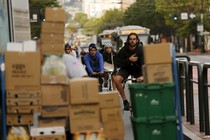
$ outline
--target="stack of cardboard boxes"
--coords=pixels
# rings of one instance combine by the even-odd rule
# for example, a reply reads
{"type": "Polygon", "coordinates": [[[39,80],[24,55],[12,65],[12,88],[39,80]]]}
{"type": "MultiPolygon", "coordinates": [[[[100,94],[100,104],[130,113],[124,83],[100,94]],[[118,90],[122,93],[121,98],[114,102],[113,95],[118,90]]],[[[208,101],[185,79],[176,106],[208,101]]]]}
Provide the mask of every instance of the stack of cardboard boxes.
{"type": "Polygon", "coordinates": [[[143,51],[144,49],[144,61],[145,65],[143,67],[144,82],[148,84],[151,83],[160,83],[169,82],[173,82],[172,73],[172,60],[170,48],[170,44],[168,43],[163,43],[161,44],[156,44],[144,46],[143,51]]]}
{"type": "Polygon", "coordinates": [[[64,52],[64,39],[65,23],[67,18],[64,9],[57,8],[53,8],[47,7],[45,10],[45,22],[42,22],[41,32],[42,48],[42,53],[45,54],[63,54],[64,52]]]}
{"type": "Polygon", "coordinates": [[[33,113],[36,112],[40,112],[41,110],[41,102],[40,79],[40,52],[37,51],[33,52],[34,51],[28,52],[23,52],[23,50],[21,46],[20,49],[15,51],[12,51],[12,49],[7,49],[11,51],[5,51],[5,70],[6,68],[5,75],[6,89],[7,111],[7,125],[24,125],[33,124],[33,113]],[[33,60],[33,63],[30,61],[33,60]]]}
{"type": "Polygon", "coordinates": [[[45,10],[45,22],[42,22],[41,33],[41,50],[44,57],[41,73],[41,91],[42,95],[41,97],[42,101],[41,108],[41,115],[39,116],[38,127],[32,128],[30,132],[31,132],[32,139],[37,140],[41,139],[52,140],[56,139],[61,140],[66,140],[65,129],[67,122],[69,98],[68,78],[65,73],[61,74],[57,74],[55,71],[63,68],[55,68],[55,65],[52,66],[51,63],[47,63],[46,61],[49,58],[56,58],[57,62],[62,62],[62,58],[57,55],[63,55],[64,51],[63,47],[64,45],[64,32],[65,28],[66,16],[64,9],[47,7],[45,10]],[[45,69],[45,72],[43,67],[47,67],[50,69],[45,69]],[[39,131],[41,133],[33,133],[39,131]],[[45,74],[42,74],[44,70],[45,74]]]}
{"type": "Polygon", "coordinates": [[[124,138],[124,126],[122,116],[122,111],[120,103],[119,93],[115,91],[111,92],[108,92],[102,93],[99,95],[100,103],[100,110],[101,120],[104,132],[105,135],[108,140],[123,140],[124,138]]]}
{"type": "Polygon", "coordinates": [[[98,80],[94,78],[80,78],[78,79],[74,79],[70,80],[69,84],[70,90],[70,101],[69,112],[70,128],[70,132],[73,133],[77,133],[94,132],[98,131],[101,129],[99,107],[99,101],[98,84],[98,80]]]}

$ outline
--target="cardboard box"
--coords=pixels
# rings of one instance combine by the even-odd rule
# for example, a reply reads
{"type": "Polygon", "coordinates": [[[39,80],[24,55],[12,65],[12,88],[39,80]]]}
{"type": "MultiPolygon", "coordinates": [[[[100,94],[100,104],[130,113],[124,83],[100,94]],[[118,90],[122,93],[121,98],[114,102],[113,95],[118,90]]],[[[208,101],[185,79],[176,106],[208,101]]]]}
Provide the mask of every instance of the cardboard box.
{"type": "Polygon", "coordinates": [[[40,127],[38,128],[31,128],[30,131],[30,135],[33,136],[40,136],[55,135],[64,135],[65,133],[65,128],[63,127],[42,127],[44,128],[40,127]]]}
{"type": "Polygon", "coordinates": [[[59,22],[66,22],[67,18],[67,16],[64,9],[53,7],[54,8],[50,7],[46,7],[45,10],[45,17],[46,21],[59,22]]]}
{"type": "Polygon", "coordinates": [[[7,90],[6,92],[7,98],[41,98],[41,91],[39,86],[39,90],[23,90],[25,89],[19,90],[7,90]]]}
{"type": "Polygon", "coordinates": [[[121,107],[120,100],[120,96],[118,92],[116,91],[112,91],[110,92],[101,92],[99,95],[100,108],[104,108],[117,107],[121,107]]]}
{"type": "Polygon", "coordinates": [[[144,63],[147,64],[154,64],[167,63],[171,63],[172,61],[171,53],[170,48],[170,44],[168,43],[161,43],[163,44],[158,44],[146,45],[143,47],[144,55],[144,63]]]}
{"type": "Polygon", "coordinates": [[[5,52],[5,73],[6,89],[16,89],[25,88],[36,89],[40,87],[40,81],[41,59],[40,52],[27,52],[23,53],[19,52],[5,52]]]}
{"type": "Polygon", "coordinates": [[[59,105],[57,106],[68,105],[69,103],[69,90],[68,85],[43,85],[41,86],[42,96],[42,106],[54,106],[59,105]]]}
{"type": "Polygon", "coordinates": [[[42,46],[42,53],[45,54],[56,54],[54,55],[64,54],[64,44],[63,43],[59,43],[58,45],[58,43],[52,44],[54,43],[49,44],[51,43],[45,44],[47,43],[43,43],[42,46]]]}
{"type": "Polygon", "coordinates": [[[97,117],[93,117],[91,118],[75,119],[71,119],[70,117],[70,132],[73,133],[84,133],[88,131],[91,132],[96,132],[101,130],[101,124],[98,117],[96,118],[97,117]]]}
{"type": "Polygon", "coordinates": [[[122,121],[113,121],[109,122],[103,123],[104,133],[106,136],[106,137],[110,137],[123,136],[125,135],[124,125],[122,121]]]}
{"type": "Polygon", "coordinates": [[[66,23],[60,23],[56,22],[58,23],[54,22],[50,22],[44,21],[46,22],[42,22],[41,34],[42,33],[53,33],[64,34],[65,24],[66,23]]]}
{"type": "Polygon", "coordinates": [[[33,114],[7,114],[6,116],[7,120],[6,118],[7,124],[8,125],[26,125],[33,124],[33,114]]]}
{"type": "Polygon", "coordinates": [[[37,136],[35,136],[31,137],[31,140],[66,140],[66,136],[64,135],[55,135],[53,134],[51,135],[37,136]]]}
{"type": "Polygon", "coordinates": [[[14,106],[14,105],[18,106],[21,105],[19,106],[24,105],[28,106],[33,105],[41,105],[41,98],[7,98],[7,106],[14,106]]]}
{"type": "Polygon", "coordinates": [[[57,118],[41,118],[40,117],[38,126],[41,127],[56,127],[60,126],[65,127],[67,122],[67,118],[65,117],[57,117],[59,118],[55,117],[57,118]]]}
{"type": "Polygon", "coordinates": [[[70,104],[82,104],[95,103],[99,103],[98,83],[98,79],[94,78],[77,78],[69,80],[70,96],[70,104]]]}
{"type": "Polygon", "coordinates": [[[44,108],[43,106],[41,111],[42,117],[64,117],[69,115],[68,108],[67,106],[45,106],[44,108]]]}
{"type": "Polygon", "coordinates": [[[41,106],[7,106],[7,113],[30,113],[37,112],[41,112],[41,106]]]}
{"type": "MultiPolygon", "coordinates": [[[[59,34],[55,33],[57,34],[53,33],[42,33],[41,35],[41,39],[43,44],[64,44],[64,34],[59,34]]],[[[62,48],[64,47],[63,45],[62,48]]]]}
{"type": "Polygon", "coordinates": [[[42,75],[41,78],[41,84],[66,84],[66,86],[69,82],[69,78],[65,75],[54,76],[52,75],[42,75]]]}
{"type": "Polygon", "coordinates": [[[160,83],[169,82],[173,82],[172,69],[172,64],[170,63],[166,64],[162,64],[152,65],[144,65],[143,68],[144,82],[148,84],[151,83],[160,83]]]}
{"type": "Polygon", "coordinates": [[[95,117],[99,118],[99,104],[88,104],[84,105],[82,104],[80,105],[70,105],[69,108],[69,115],[71,119],[82,119],[95,117]]]}
{"type": "Polygon", "coordinates": [[[113,136],[111,137],[106,137],[106,140],[124,140],[124,136],[113,136]]]}
{"type": "Polygon", "coordinates": [[[121,107],[116,107],[114,108],[105,108],[101,109],[101,119],[103,123],[114,121],[122,121],[122,111],[121,107]]]}

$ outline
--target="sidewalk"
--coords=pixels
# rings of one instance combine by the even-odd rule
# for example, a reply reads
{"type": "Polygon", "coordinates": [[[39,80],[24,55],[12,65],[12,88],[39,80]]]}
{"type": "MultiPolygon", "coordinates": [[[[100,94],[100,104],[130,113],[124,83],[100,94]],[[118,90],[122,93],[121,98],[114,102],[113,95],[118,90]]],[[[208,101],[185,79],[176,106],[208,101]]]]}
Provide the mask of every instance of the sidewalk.
{"type": "MultiPolygon", "coordinates": [[[[196,84],[193,85],[194,99],[194,112],[195,124],[193,124],[193,125],[186,121],[186,113],[185,114],[184,118],[183,116],[182,119],[183,133],[189,137],[190,139],[195,140],[209,139],[210,140],[210,136],[206,136],[204,132],[200,132],[199,129],[199,113],[198,96],[198,85],[196,84]]],[[[196,80],[197,76],[197,70],[194,69],[193,72],[193,76],[196,80]]],[[[208,82],[210,79],[210,77],[208,77],[208,82]]],[[[210,96],[208,96],[209,98],[209,103],[210,101],[210,96]]],[[[185,113],[186,111],[186,105],[185,107],[185,113]]],[[[210,105],[209,106],[210,108],[210,105]]]]}

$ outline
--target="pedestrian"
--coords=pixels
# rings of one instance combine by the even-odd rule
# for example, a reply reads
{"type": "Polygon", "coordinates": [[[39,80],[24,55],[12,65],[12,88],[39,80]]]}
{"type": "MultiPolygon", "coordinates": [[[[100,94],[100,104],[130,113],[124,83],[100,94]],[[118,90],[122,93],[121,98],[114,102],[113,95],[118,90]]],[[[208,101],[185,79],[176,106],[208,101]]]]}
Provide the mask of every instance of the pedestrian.
{"type": "Polygon", "coordinates": [[[115,74],[114,79],[115,84],[122,98],[124,106],[124,110],[130,110],[130,105],[126,97],[122,83],[123,81],[127,79],[130,75],[136,78],[137,82],[141,82],[144,80],[142,71],[142,67],[144,63],[143,54],[143,48],[140,44],[139,46],[140,41],[137,34],[135,33],[130,33],[127,38],[126,42],[122,48],[120,50],[117,55],[116,60],[116,67],[117,67],[114,73],[115,74]]]}

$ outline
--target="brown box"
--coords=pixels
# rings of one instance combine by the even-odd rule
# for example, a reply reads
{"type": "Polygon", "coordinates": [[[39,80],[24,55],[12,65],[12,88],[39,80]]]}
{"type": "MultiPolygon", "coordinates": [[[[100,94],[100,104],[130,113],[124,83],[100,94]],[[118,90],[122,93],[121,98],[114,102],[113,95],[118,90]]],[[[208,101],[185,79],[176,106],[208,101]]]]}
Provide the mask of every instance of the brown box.
{"type": "Polygon", "coordinates": [[[45,106],[44,108],[43,106],[41,111],[42,117],[61,117],[68,116],[69,115],[68,111],[68,107],[66,106],[45,106]]]}
{"type": "Polygon", "coordinates": [[[106,140],[124,140],[124,136],[113,136],[111,137],[106,137],[106,140]]]}
{"type": "Polygon", "coordinates": [[[23,90],[25,89],[19,90],[7,90],[6,92],[7,98],[41,98],[41,93],[40,88],[39,86],[39,90],[23,90]]]}
{"type": "Polygon", "coordinates": [[[49,75],[42,75],[41,78],[41,84],[66,84],[66,86],[69,82],[69,80],[67,76],[61,75],[57,76],[49,75]]]}
{"type": "Polygon", "coordinates": [[[57,118],[58,117],[54,118],[40,118],[39,121],[39,127],[54,127],[61,126],[65,127],[67,122],[67,118],[65,117],[61,117],[57,118]]]}
{"type": "Polygon", "coordinates": [[[47,43],[43,43],[42,46],[42,53],[45,54],[52,54],[56,55],[60,54],[64,54],[64,44],[62,43],[54,43],[56,44],[51,43],[45,44],[47,43]]]}
{"type": "Polygon", "coordinates": [[[66,140],[66,136],[64,135],[59,135],[51,134],[53,135],[47,135],[37,136],[33,136],[32,135],[31,140],[66,140]]]}
{"type": "Polygon", "coordinates": [[[70,104],[82,104],[95,103],[99,103],[98,83],[98,79],[94,78],[74,78],[76,79],[72,79],[69,81],[70,93],[69,95],[70,99],[70,104]]]}
{"type": "Polygon", "coordinates": [[[69,115],[71,119],[82,119],[95,117],[99,118],[99,104],[88,104],[84,105],[82,104],[80,105],[70,105],[69,108],[69,115]]]}
{"type": "Polygon", "coordinates": [[[33,124],[33,114],[8,114],[6,115],[7,119],[7,125],[24,125],[33,124]]]}
{"type": "Polygon", "coordinates": [[[45,10],[45,17],[46,21],[59,22],[66,22],[67,18],[67,16],[64,9],[59,8],[55,7],[51,8],[53,7],[46,7],[45,10]]]}
{"type": "Polygon", "coordinates": [[[41,106],[7,106],[7,113],[30,113],[37,112],[41,112],[41,106]]]}
{"type": "Polygon", "coordinates": [[[50,33],[42,33],[41,35],[41,39],[43,44],[63,44],[64,42],[64,34],[60,34],[50,33]]]}
{"type": "Polygon", "coordinates": [[[114,108],[105,108],[101,109],[101,119],[103,123],[114,121],[122,121],[122,112],[121,107],[116,107],[114,108]]]}
{"type": "Polygon", "coordinates": [[[24,105],[28,106],[31,105],[41,105],[41,98],[7,98],[7,106],[12,106],[17,105],[15,106],[24,105]]]}
{"type": "Polygon", "coordinates": [[[41,33],[53,33],[64,34],[65,24],[66,23],[59,23],[53,22],[49,22],[45,21],[47,22],[42,22],[41,33]]]}
{"type": "Polygon", "coordinates": [[[109,122],[103,123],[104,133],[106,136],[107,137],[113,137],[120,136],[124,136],[125,132],[124,129],[124,125],[122,121],[113,121],[109,122]]]}
{"type": "Polygon", "coordinates": [[[101,92],[99,95],[100,108],[106,108],[115,107],[119,107],[121,106],[120,101],[120,97],[118,92],[116,91],[113,91],[109,92],[101,92]]]}
{"type": "Polygon", "coordinates": [[[172,68],[171,63],[167,63],[169,64],[164,64],[148,65],[144,65],[143,68],[144,82],[148,84],[151,83],[160,83],[169,82],[173,82],[172,72],[172,68]]]}
{"type": "Polygon", "coordinates": [[[168,43],[161,43],[163,44],[158,44],[146,45],[143,47],[144,53],[144,63],[147,64],[154,64],[167,63],[171,63],[172,61],[171,53],[170,48],[170,44],[168,43]]]}
{"type": "Polygon", "coordinates": [[[70,117],[70,132],[73,133],[83,133],[88,132],[86,131],[93,132],[100,131],[101,129],[101,124],[98,117],[94,117],[90,118],[76,119],[71,119],[70,117]]]}
{"type": "Polygon", "coordinates": [[[5,52],[5,73],[6,89],[11,89],[26,88],[28,87],[32,89],[36,89],[40,87],[40,79],[41,61],[40,52],[5,52]]]}
{"type": "Polygon", "coordinates": [[[59,105],[57,106],[68,105],[69,103],[69,90],[68,85],[43,85],[41,86],[42,96],[42,106],[52,106],[59,105]]]}

